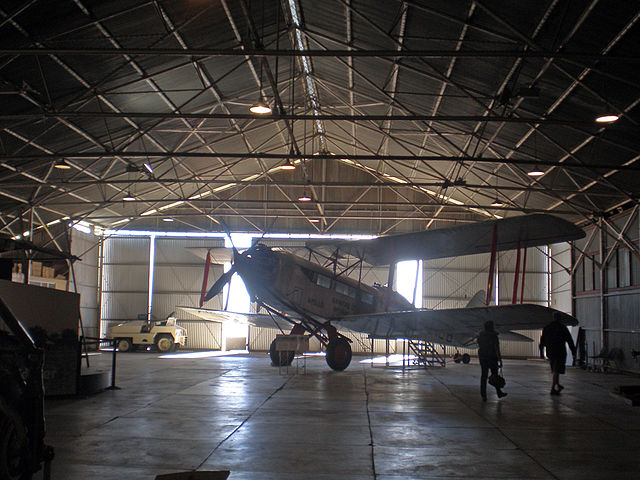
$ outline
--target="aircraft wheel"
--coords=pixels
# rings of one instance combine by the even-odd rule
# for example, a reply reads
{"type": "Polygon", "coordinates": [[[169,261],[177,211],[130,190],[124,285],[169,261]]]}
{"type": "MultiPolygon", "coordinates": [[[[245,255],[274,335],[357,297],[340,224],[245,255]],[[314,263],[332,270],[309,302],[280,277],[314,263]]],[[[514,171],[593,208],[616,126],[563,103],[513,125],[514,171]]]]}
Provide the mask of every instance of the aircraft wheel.
{"type": "Polygon", "coordinates": [[[271,361],[274,366],[287,366],[291,364],[293,360],[295,355],[295,351],[276,351],[276,343],[275,338],[270,345],[269,354],[271,361]]]}
{"type": "Polygon", "coordinates": [[[131,340],[127,338],[119,338],[117,342],[117,347],[120,352],[128,352],[133,350],[133,345],[131,340]]]}
{"type": "Polygon", "coordinates": [[[22,480],[31,479],[32,475],[29,471],[27,458],[28,452],[28,442],[25,428],[21,419],[17,414],[9,416],[2,412],[0,415],[0,478],[10,480],[22,480]]]}
{"type": "Polygon", "coordinates": [[[174,345],[173,337],[168,336],[160,336],[156,338],[155,343],[156,349],[161,353],[165,353],[169,352],[173,349],[174,345]]]}
{"type": "Polygon", "coordinates": [[[338,338],[329,342],[326,349],[326,361],[330,368],[337,371],[341,371],[347,368],[350,363],[352,356],[352,351],[349,342],[343,338],[338,338]]]}
{"type": "Polygon", "coordinates": [[[463,364],[469,364],[471,359],[470,355],[465,353],[465,354],[462,355],[462,360],[463,364]]]}

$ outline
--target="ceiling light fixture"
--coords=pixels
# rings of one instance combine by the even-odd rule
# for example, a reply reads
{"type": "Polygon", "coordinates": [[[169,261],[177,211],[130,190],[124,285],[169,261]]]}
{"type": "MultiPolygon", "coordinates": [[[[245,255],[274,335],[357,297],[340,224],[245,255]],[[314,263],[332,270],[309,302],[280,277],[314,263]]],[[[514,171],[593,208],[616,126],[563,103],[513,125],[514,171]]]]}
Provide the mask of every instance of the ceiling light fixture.
{"type": "Polygon", "coordinates": [[[288,157],[286,161],[280,168],[281,170],[292,171],[296,169],[296,167],[291,161],[288,157]]]}
{"type": "Polygon", "coordinates": [[[597,117],[595,120],[598,123],[612,123],[618,120],[620,116],[612,114],[608,114],[606,115],[602,115],[597,117]]]}
{"type": "Polygon", "coordinates": [[[165,222],[172,222],[175,220],[172,218],[169,217],[161,219],[165,222]]]}
{"type": "Polygon", "coordinates": [[[312,223],[318,223],[321,221],[317,218],[312,218],[308,220],[312,223]]]}
{"type": "Polygon", "coordinates": [[[272,110],[269,105],[266,104],[261,97],[260,97],[256,103],[252,105],[249,109],[252,113],[262,115],[268,114],[272,112],[272,110]]]}
{"type": "Polygon", "coordinates": [[[151,163],[144,163],[144,167],[146,168],[149,173],[153,173],[153,169],[151,165],[149,164],[151,163]]]}
{"type": "Polygon", "coordinates": [[[504,203],[503,203],[496,197],[494,201],[490,204],[490,206],[495,207],[500,207],[504,206],[504,203]]]}
{"type": "Polygon", "coordinates": [[[134,201],[137,199],[131,194],[133,193],[129,192],[123,197],[123,201],[134,201]]]}
{"type": "Polygon", "coordinates": [[[544,172],[538,168],[537,164],[533,169],[528,172],[527,171],[527,175],[532,177],[536,177],[544,175],[544,172]]]}
{"type": "Polygon", "coordinates": [[[63,161],[60,161],[55,163],[54,168],[64,170],[66,170],[72,168],[68,164],[63,161]]]}
{"type": "Polygon", "coordinates": [[[306,193],[306,189],[298,199],[298,201],[303,202],[308,202],[312,200],[312,198],[306,193]]]}

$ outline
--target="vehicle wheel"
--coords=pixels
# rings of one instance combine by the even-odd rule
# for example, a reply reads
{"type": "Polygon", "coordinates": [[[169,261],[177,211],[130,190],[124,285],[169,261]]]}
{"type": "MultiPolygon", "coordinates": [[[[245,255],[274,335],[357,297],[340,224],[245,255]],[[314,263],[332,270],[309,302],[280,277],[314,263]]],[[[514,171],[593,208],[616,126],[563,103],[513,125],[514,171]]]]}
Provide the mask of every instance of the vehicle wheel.
{"type": "Polygon", "coordinates": [[[13,418],[0,413],[0,478],[10,480],[24,480],[31,479],[32,475],[28,471],[27,451],[28,445],[25,428],[20,417],[13,418]]]}
{"type": "Polygon", "coordinates": [[[276,340],[274,339],[270,345],[269,354],[271,361],[274,366],[287,366],[291,364],[295,356],[295,351],[276,351],[276,340]]]}
{"type": "Polygon", "coordinates": [[[462,355],[462,362],[465,364],[469,364],[471,359],[470,355],[465,353],[465,354],[462,355]]]}
{"type": "Polygon", "coordinates": [[[162,353],[166,353],[172,350],[174,346],[174,342],[172,337],[166,336],[161,336],[156,338],[155,345],[157,350],[162,353]]]}
{"type": "Polygon", "coordinates": [[[338,338],[329,342],[326,349],[326,361],[330,368],[337,371],[341,371],[347,368],[350,363],[352,356],[352,351],[349,342],[343,338],[338,338]]]}
{"type": "Polygon", "coordinates": [[[117,347],[120,352],[128,352],[133,350],[133,345],[131,340],[127,338],[120,338],[117,343],[117,347]]]}

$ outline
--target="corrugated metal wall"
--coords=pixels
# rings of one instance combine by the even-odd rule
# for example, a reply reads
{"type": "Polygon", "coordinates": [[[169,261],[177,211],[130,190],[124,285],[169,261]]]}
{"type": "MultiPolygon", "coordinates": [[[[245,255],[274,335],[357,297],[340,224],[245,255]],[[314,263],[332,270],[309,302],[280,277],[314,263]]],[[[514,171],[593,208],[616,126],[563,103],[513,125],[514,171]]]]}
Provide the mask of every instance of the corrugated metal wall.
{"type": "Polygon", "coordinates": [[[81,258],[81,261],[75,262],[73,266],[74,275],[70,275],[70,280],[69,291],[73,292],[77,291],[81,295],[80,301],[81,316],[85,337],[99,337],[98,277],[99,237],[81,232],[75,229],[71,229],[71,253],[81,258]],[[73,281],[75,277],[75,286],[73,281]]]}
{"type": "MultiPolygon", "coordinates": [[[[177,305],[196,306],[199,299],[206,247],[223,247],[222,239],[160,238],[155,239],[154,290],[152,312],[153,318],[163,318],[175,311],[177,305]]],[[[146,312],[148,271],[149,238],[107,238],[104,249],[103,300],[103,318],[105,322],[136,318],[137,314],[146,312]]],[[[450,259],[441,259],[424,262],[423,284],[424,304],[426,308],[452,308],[464,306],[475,293],[486,288],[489,260],[489,255],[475,255],[450,259]]],[[[547,305],[549,296],[549,280],[546,255],[537,249],[529,249],[527,256],[527,270],[525,286],[525,302],[547,305]]],[[[221,329],[219,324],[201,321],[177,310],[176,314],[181,324],[187,328],[190,348],[221,348],[221,329]]],[[[514,252],[507,252],[499,255],[499,290],[501,303],[511,303],[512,289],[516,256],[514,252]]],[[[524,332],[535,338],[533,343],[503,342],[503,355],[524,357],[537,356],[538,332],[524,332]]],[[[249,350],[266,351],[279,330],[251,327],[249,333],[249,350]]],[[[363,267],[362,279],[365,284],[387,283],[387,268],[363,267]]],[[[371,342],[367,336],[348,332],[348,336],[354,340],[352,346],[353,352],[370,352],[371,342]]],[[[305,240],[285,239],[263,239],[262,243],[274,246],[302,246],[305,240]]],[[[385,340],[375,340],[374,353],[384,353],[386,348],[385,340]]],[[[211,270],[209,285],[222,273],[222,266],[218,265],[211,270]]],[[[390,353],[402,352],[402,343],[390,342],[390,353]]],[[[221,296],[208,303],[207,308],[220,308],[221,296]]],[[[320,349],[319,341],[311,340],[312,352],[320,349]]],[[[360,272],[357,268],[350,276],[357,278],[360,272]]]]}
{"type": "MultiPolygon", "coordinates": [[[[164,318],[176,310],[177,319],[184,320],[195,320],[198,318],[175,309],[176,306],[198,306],[200,297],[206,252],[207,248],[223,246],[223,241],[218,239],[164,238],[160,237],[155,239],[155,257],[152,314],[154,318],[164,318]]],[[[209,276],[209,287],[223,273],[223,266],[218,264],[212,264],[209,276]]],[[[206,307],[214,309],[221,308],[221,296],[218,296],[207,303],[206,307]]]]}
{"type": "Polygon", "coordinates": [[[104,239],[103,248],[102,273],[101,334],[105,335],[109,325],[129,320],[135,320],[139,314],[146,314],[148,309],[149,238],[141,237],[113,237],[104,239]]]}
{"type": "MultiPolygon", "coordinates": [[[[177,317],[178,321],[188,332],[187,348],[220,350],[222,343],[222,333],[221,324],[200,319],[175,308],[179,306],[198,307],[200,298],[206,253],[208,248],[216,248],[225,246],[223,240],[218,238],[195,239],[191,238],[171,238],[156,237],[155,242],[155,253],[152,314],[153,318],[164,318],[173,313],[177,317]]],[[[210,287],[223,272],[223,264],[211,264],[208,286],[210,287]]],[[[218,309],[222,308],[220,295],[206,303],[205,308],[218,309]]]]}
{"type": "Polygon", "coordinates": [[[589,355],[598,354],[603,347],[608,350],[614,348],[622,350],[622,357],[617,363],[625,371],[640,372],[640,357],[633,359],[632,351],[640,351],[640,254],[640,221],[637,208],[600,222],[600,229],[595,226],[585,229],[588,236],[574,243],[576,247],[573,253],[576,263],[573,281],[575,287],[574,300],[576,315],[585,333],[585,343],[589,355]],[[602,282],[600,265],[603,261],[604,276],[602,282]],[[598,229],[592,237],[593,229],[598,229]]]}

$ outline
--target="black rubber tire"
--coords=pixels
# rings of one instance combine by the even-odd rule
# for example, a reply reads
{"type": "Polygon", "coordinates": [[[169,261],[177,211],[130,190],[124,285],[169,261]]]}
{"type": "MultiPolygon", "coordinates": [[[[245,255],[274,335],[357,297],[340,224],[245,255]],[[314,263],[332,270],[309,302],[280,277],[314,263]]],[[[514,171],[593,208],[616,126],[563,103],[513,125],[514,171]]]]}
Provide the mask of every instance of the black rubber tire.
{"type": "Polygon", "coordinates": [[[276,340],[274,339],[270,345],[269,354],[271,361],[274,366],[287,366],[291,364],[295,356],[295,351],[282,351],[280,352],[276,351],[276,340]]]}
{"type": "Polygon", "coordinates": [[[131,339],[127,338],[120,338],[118,339],[117,340],[117,347],[119,351],[123,353],[133,351],[133,344],[131,339]]]}
{"type": "Polygon", "coordinates": [[[155,342],[154,342],[156,350],[161,353],[168,353],[173,351],[175,345],[173,337],[169,335],[159,335],[155,338],[155,342]]]}
{"type": "Polygon", "coordinates": [[[27,452],[28,446],[28,442],[24,425],[21,418],[7,416],[0,412],[0,478],[8,480],[27,480],[32,478],[32,474],[28,470],[27,452]]]}
{"type": "Polygon", "coordinates": [[[462,360],[463,364],[469,364],[471,359],[470,355],[466,353],[462,355],[462,360]]]}
{"type": "Polygon", "coordinates": [[[330,368],[337,371],[341,371],[347,368],[351,361],[352,357],[352,351],[349,342],[343,338],[338,338],[329,342],[326,349],[326,361],[330,368]]]}

